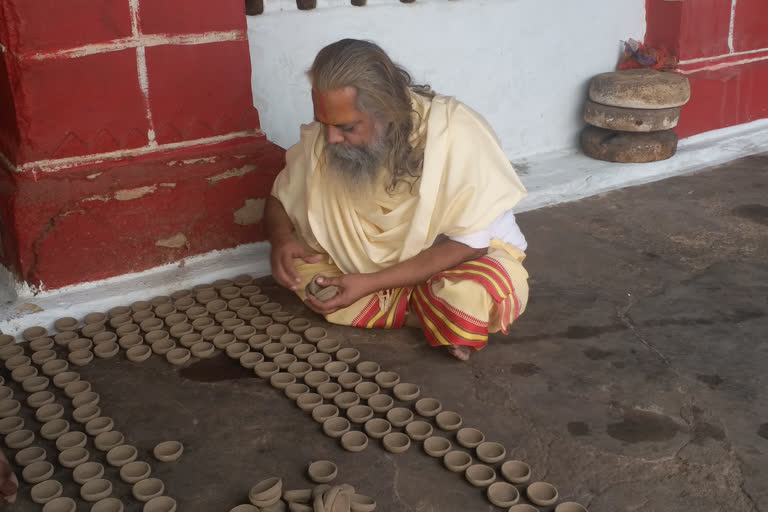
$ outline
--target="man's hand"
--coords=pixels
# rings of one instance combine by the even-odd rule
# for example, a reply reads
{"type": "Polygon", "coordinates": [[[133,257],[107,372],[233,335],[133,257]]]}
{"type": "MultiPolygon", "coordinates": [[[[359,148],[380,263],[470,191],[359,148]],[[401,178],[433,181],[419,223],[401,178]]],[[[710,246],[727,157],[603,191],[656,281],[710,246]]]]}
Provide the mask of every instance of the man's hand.
{"type": "Polygon", "coordinates": [[[312,296],[308,296],[305,303],[310,309],[322,315],[328,315],[353,304],[361,298],[378,290],[372,289],[372,283],[369,274],[348,274],[337,277],[319,277],[317,283],[324,287],[329,286],[337,286],[340,292],[333,298],[327,301],[322,301],[312,296]]]}
{"type": "Polygon", "coordinates": [[[11,468],[4,454],[0,451],[0,505],[2,505],[15,502],[18,485],[18,481],[11,468]]]}
{"type": "Polygon", "coordinates": [[[301,279],[293,264],[294,258],[300,258],[309,263],[316,263],[323,259],[323,254],[315,254],[309,253],[295,237],[289,235],[277,240],[272,243],[271,257],[272,273],[276,281],[280,284],[294,291],[301,280],[301,279]]]}

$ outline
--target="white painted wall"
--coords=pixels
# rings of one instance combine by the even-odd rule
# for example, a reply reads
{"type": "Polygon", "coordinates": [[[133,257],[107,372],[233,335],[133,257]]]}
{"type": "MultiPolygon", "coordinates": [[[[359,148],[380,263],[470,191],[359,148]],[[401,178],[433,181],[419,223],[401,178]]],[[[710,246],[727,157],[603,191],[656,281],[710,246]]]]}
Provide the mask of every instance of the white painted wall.
{"type": "Polygon", "coordinates": [[[319,0],[316,11],[296,11],[294,0],[265,0],[265,14],[248,17],[248,31],[251,53],[254,103],[260,114],[262,127],[269,139],[286,148],[298,141],[299,125],[312,119],[310,91],[305,75],[318,49],[343,37],[370,39],[381,45],[395,61],[406,67],[419,82],[429,83],[439,93],[455,96],[485,116],[498,134],[510,159],[575,147],[582,124],[581,111],[589,79],[596,74],[614,69],[621,50],[620,40],[643,38],[645,31],[645,0],[417,0],[412,4],[403,4],[396,0],[369,0],[366,7],[353,7],[345,0],[319,0]]]}

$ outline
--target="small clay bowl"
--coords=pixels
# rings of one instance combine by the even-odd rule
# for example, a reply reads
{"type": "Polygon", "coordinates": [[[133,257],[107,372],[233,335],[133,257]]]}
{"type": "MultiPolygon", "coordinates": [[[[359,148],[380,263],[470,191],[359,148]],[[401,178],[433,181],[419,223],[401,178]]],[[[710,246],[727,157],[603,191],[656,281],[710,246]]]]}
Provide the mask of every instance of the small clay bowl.
{"type": "Polygon", "coordinates": [[[30,378],[37,376],[38,372],[37,368],[33,366],[23,366],[14,369],[11,373],[11,377],[15,382],[20,383],[30,378]]]}
{"type": "MultiPolygon", "coordinates": [[[[43,349],[36,351],[31,355],[31,359],[33,363],[40,366],[45,363],[56,358],[57,358],[57,354],[54,350],[50,349],[43,349]]],[[[34,341],[40,341],[40,339],[34,341]]]]}
{"type": "Polygon", "coordinates": [[[159,315],[159,310],[161,310],[163,306],[172,305],[172,301],[173,299],[169,296],[157,296],[152,298],[150,302],[153,307],[155,312],[159,315]]]}
{"type": "Polygon", "coordinates": [[[95,356],[104,359],[114,357],[119,351],[120,347],[116,342],[112,341],[106,341],[99,344],[94,347],[94,352],[95,356]]]}
{"type": "Polygon", "coordinates": [[[331,482],[335,479],[338,473],[338,468],[333,462],[325,460],[319,460],[321,461],[316,461],[310,464],[308,468],[308,477],[314,482],[320,484],[331,482]]]}
{"type": "Polygon", "coordinates": [[[0,334],[0,348],[14,345],[16,342],[16,340],[14,336],[4,334],[0,334]]]}
{"type": "Polygon", "coordinates": [[[24,354],[24,348],[17,344],[12,344],[0,348],[0,357],[3,361],[7,361],[14,357],[19,356],[24,354]]]}
{"type": "Polygon", "coordinates": [[[359,350],[352,348],[342,348],[336,352],[335,357],[339,360],[351,365],[355,363],[359,360],[360,356],[359,350]]]}
{"type": "Polygon", "coordinates": [[[261,353],[257,352],[247,352],[239,358],[240,365],[248,369],[252,369],[258,364],[264,362],[264,357],[261,353]]]}
{"type": "MultiPolygon", "coordinates": [[[[191,324],[185,322],[181,322],[174,325],[170,328],[170,335],[178,339],[185,335],[193,333],[194,329],[191,324]]],[[[157,332],[164,332],[162,331],[154,331],[157,332]]]]}
{"type": "Polygon", "coordinates": [[[450,452],[452,446],[449,440],[443,437],[437,436],[431,436],[424,441],[424,450],[430,457],[441,458],[450,452]]]}
{"type": "Polygon", "coordinates": [[[54,386],[60,389],[63,389],[69,384],[80,380],[80,374],[76,372],[72,371],[66,371],[68,372],[63,372],[53,377],[53,382],[54,386]]]}
{"type": "MultiPolygon", "coordinates": [[[[171,328],[179,324],[190,324],[190,320],[186,313],[181,312],[177,312],[168,316],[164,320],[166,325],[171,328]]],[[[180,311],[182,309],[176,308],[180,311]]]]}
{"type": "Polygon", "coordinates": [[[61,496],[53,499],[47,503],[43,506],[42,512],[75,512],[77,507],[75,501],[68,497],[61,496]]]}
{"type": "Polygon", "coordinates": [[[30,492],[30,496],[33,502],[40,504],[45,504],[56,498],[57,498],[63,494],[63,487],[60,482],[53,480],[46,480],[33,486],[30,492]]]}
{"type": "Polygon", "coordinates": [[[574,502],[563,502],[556,507],[554,512],[588,512],[586,508],[582,505],[578,503],[574,502]]]}
{"type": "Polygon", "coordinates": [[[191,322],[193,326],[196,330],[200,330],[213,324],[212,320],[208,317],[208,313],[207,309],[203,306],[196,306],[198,305],[188,308],[185,313],[187,317],[191,322]],[[201,322],[197,323],[195,322],[202,319],[206,321],[203,323],[201,322]]]}
{"type": "Polygon", "coordinates": [[[307,362],[308,362],[316,369],[321,369],[327,364],[332,361],[332,357],[330,354],[320,353],[313,353],[307,358],[307,362]]]}
{"type": "Polygon", "coordinates": [[[179,347],[181,348],[175,348],[166,353],[166,358],[169,363],[176,366],[180,366],[186,363],[191,357],[191,353],[189,349],[179,347]]]}
{"type": "Polygon", "coordinates": [[[262,351],[266,357],[270,358],[274,358],[278,356],[287,352],[287,347],[286,347],[280,343],[270,343],[263,347],[262,351]]]}
{"type": "Polygon", "coordinates": [[[70,424],[68,421],[61,418],[57,418],[46,422],[41,426],[40,433],[41,437],[50,440],[54,440],[70,431],[70,424]]]}
{"type": "Polygon", "coordinates": [[[236,286],[228,286],[221,289],[220,292],[221,297],[225,298],[225,299],[229,300],[237,298],[241,296],[241,291],[240,287],[236,286]]]}
{"type": "MultiPolygon", "coordinates": [[[[294,490],[287,490],[283,491],[282,498],[285,501],[289,503],[297,503],[301,504],[305,503],[309,503],[312,498],[313,489],[298,489],[294,490]]],[[[325,488],[326,487],[330,488],[330,486],[322,485],[314,487],[316,488],[321,487],[325,488]]],[[[245,510],[241,512],[259,512],[257,511],[247,511],[245,510]]],[[[229,511],[233,512],[234,509],[229,511]]]]}
{"type": "Polygon", "coordinates": [[[346,363],[339,361],[331,361],[323,368],[325,372],[329,374],[332,378],[336,378],[348,371],[350,369],[346,363]]]}
{"type": "Polygon", "coordinates": [[[22,337],[27,341],[31,341],[37,338],[45,337],[47,335],[47,331],[44,327],[38,326],[34,326],[26,329],[22,332],[22,337]]]}
{"type": "Polygon", "coordinates": [[[178,301],[185,298],[191,297],[193,293],[192,291],[187,289],[182,289],[184,290],[179,290],[174,292],[170,295],[171,299],[174,301],[174,305],[178,301]]]}
{"type": "Polygon", "coordinates": [[[25,467],[35,462],[46,460],[47,453],[45,449],[38,446],[30,446],[17,452],[14,458],[15,462],[21,467],[25,467]]]}
{"type": "Polygon", "coordinates": [[[304,337],[307,341],[311,343],[316,344],[327,337],[327,332],[325,328],[319,327],[310,327],[303,332],[304,337]]]}
{"type": "Polygon", "coordinates": [[[295,333],[286,333],[280,337],[280,343],[287,347],[287,348],[292,350],[295,347],[300,344],[302,344],[303,340],[301,336],[295,333]]]}
{"type": "Polygon", "coordinates": [[[36,484],[44,481],[50,478],[54,472],[54,466],[50,463],[46,461],[40,461],[29,464],[22,471],[22,479],[26,482],[32,484],[36,484]]]}
{"type": "Polygon", "coordinates": [[[496,474],[492,467],[481,464],[474,464],[465,469],[465,477],[470,484],[476,487],[489,487],[496,479],[496,474]]]}
{"type": "Polygon", "coordinates": [[[159,355],[165,355],[176,346],[174,341],[167,339],[164,339],[157,341],[151,345],[151,351],[159,355]]]}
{"type": "Polygon", "coordinates": [[[173,314],[177,312],[175,305],[169,303],[165,303],[157,306],[154,310],[157,317],[164,319],[173,314]]]}
{"type": "Polygon", "coordinates": [[[153,450],[153,454],[156,459],[161,462],[173,462],[179,459],[183,452],[183,443],[176,441],[165,441],[156,445],[153,450]]]}
{"type": "Polygon", "coordinates": [[[263,348],[272,343],[272,339],[267,335],[263,333],[259,333],[252,336],[248,339],[248,345],[255,350],[261,351],[263,348]]]}
{"type": "Polygon", "coordinates": [[[278,502],[282,492],[282,479],[275,477],[273,477],[259,482],[252,487],[249,491],[249,501],[257,507],[264,507],[278,502]]]}
{"type": "Polygon", "coordinates": [[[282,324],[272,324],[266,328],[265,333],[270,336],[274,340],[279,340],[283,335],[288,333],[289,331],[287,326],[282,324]]]}
{"type": "Polygon", "coordinates": [[[59,463],[66,468],[73,468],[89,460],[90,455],[88,450],[82,447],[76,447],[67,449],[61,452],[58,457],[59,463]]]}
{"type": "Polygon", "coordinates": [[[121,480],[129,484],[134,484],[137,482],[147,478],[151,475],[151,466],[147,463],[143,461],[134,461],[129,463],[128,463],[121,467],[119,473],[121,480]]]}
{"type": "Polygon", "coordinates": [[[101,416],[88,421],[85,425],[85,429],[88,435],[92,436],[96,436],[104,432],[111,431],[114,427],[114,421],[109,417],[105,416],[101,416]]]}
{"type": "Polygon", "coordinates": [[[286,396],[291,399],[295,400],[302,394],[309,392],[309,388],[307,385],[299,383],[294,383],[285,387],[283,391],[286,396]]]}
{"type": "Polygon", "coordinates": [[[144,505],[142,512],[175,512],[177,508],[177,503],[175,499],[167,496],[158,496],[151,499],[144,505]]]}
{"type": "Polygon", "coordinates": [[[350,510],[354,512],[373,512],[376,508],[376,501],[371,497],[359,494],[352,494],[350,497],[350,510]]]}
{"type": "Polygon", "coordinates": [[[260,363],[259,363],[254,366],[254,373],[259,377],[263,379],[268,379],[279,372],[279,368],[276,364],[272,362],[265,361],[260,363]]]}
{"type": "Polygon", "coordinates": [[[128,323],[122,325],[116,329],[116,333],[118,338],[132,334],[139,334],[141,331],[138,325],[132,323],[128,323]]]}
{"type": "Polygon", "coordinates": [[[0,401],[0,418],[5,418],[11,416],[16,416],[21,408],[21,404],[19,401],[12,399],[5,399],[0,401]]]}
{"type": "Polygon", "coordinates": [[[270,383],[274,388],[284,390],[288,385],[296,383],[296,377],[290,373],[284,372],[279,373],[275,374],[270,377],[270,383]]]}
{"type": "Polygon", "coordinates": [[[215,290],[209,289],[205,289],[207,290],[202,290],[197,293],[195,299],[201,304],[206,304],[218,298],[218,294],[215,290]]]}
{"type": "Polygon", "coordinates": [[[18,416],[8,416],[0,420],[0,434],[7,435],[13,432],[23,429],[24,425],[24,419],[18,416]]]}
{"type": "Polygon", "coordinates": [[[352,392],[343,392],[333,397],[334,404],[340,408],[345,410],[350,408],[359,404],[360,398],[356,393],[352,392]]]}
{"type": "MultiPolygon", "coordinates": [[[[238,306],[236,310],[224,312],[218,314],[229,313],[233,316],[230,318],[238,318],[246,322],[250,323],[250,320],[260,315],[260,311],[256,308],[252,306],[248,305],[247,299],[245,299],[246,305],[239,307],[239,305],[243,299],[235,299],[233,302],[237,301],[238,306]]],[[[231,307],[234,307],[234,304],[231,304],[231,307]]]]}
{"type": "Polygon", "coordinates": [[[393,426],[398,427],[403,427],[414,420],[414,416],[413,412],[409,409],[404,407],[397,407],[389,410],[386,414],[386,418],[393,426]]]}
{"type": "MultiPolygon", "coordinates": [[[[273,362],[278,365],[281,370],[285,370],[292,364],[297,362],[297,358],[292,354],[284,353],[277,356],[273,359],[273,362]]],[[[311,371],[311,365],[310,368],[311,371]]]]}
{"type": "Polygon", "coordinates": [[[268,327],[274,323],[273,319],[268,316],[256,316],[251,318],[249,322],[251,326],[260,331],[265,331],[268,327]]]}
{"type": "Polygon", "coordinates": [[[417,385],[410,383],[400,383],[393,387],[393,392],[397,399],[401,401],[411,401],[415,400],[419,397],[420,393],[420,389],[417,385]]]}
{"type": "Polygon", "coordinates": [[[346,413],[348,418],[354,423],[360,424],[364,424],[374,416],[374,412],[369,406],[363,405],[356,405],[347,409],[346,413]]]}
{"type": "Polygon", "coordinates": [[[367,448],[368,444],[368,439],[367,435],[359,431],[351,431],[344,434],[340,439],[342,447],[346,450],[352,452],[361,452],[367,448]]]}
{"type": "Polygon", "coordinates": [[[472,457],[464,451],[453,450],[455,451],[450,451],[443,456],[443,461],[446,468],[453,472],[464,472],[472,463],[472,457]]]}
{"type": "Polygon", "coordinates": [[[52,338],[45,337],[43,338],[38,338],[30,342],[29,343],[29,348],[35,353],[47,350],[51,350],[55,344],[52,338]]]}
{"type": "Polygon", "coordinates": [[[128,360],[139,363],[145,361],[151,357],[152,353],[152,348],[147,345],[140,344],[127,348],[126,352],[126,356],[128,360]]]}
{"type": "Polygon", "coordinates": [[[163,330],[157,330],[147,333],[144,338],[148,345],[152,345],[157,342],[168,340],[170,335],[167,331],[163,330]]]}
{"type": "Polygon", "coordinates": [[[56,441],[56,448],[61,452],[70,448],[83,447],[87,444],[87,436],[83,432],[77,431],[70,431],[59,437],[56,441]]]}
{"type": "Polygon", "coordinates": [[[277,311],[271,315],[274,320],[279,323],[286,324],[296,316],[290,312],[284,311],[277,311]]]}
{"type": "Polygon", "coordinates": [[[374,418],[369,420],[365,423],[364,428],[365,432],[372,438],[377,439],[381,439],[392,431],[392,426],[387,420],[379,418],[374,418]]]}
{"type": "Polygon", "coordinates": [[[44,374],[50,377],[52,377],[69,369],[69,365],[66,361],[59,359],[55,359],[47,362],[42,365],[42,369],[44,374]]]}
{"type": "Polygon", "coordinates": [[[61,405],[56,403],[52,403],[43,406],[39,408],[35,411],[35,416],[38,421],[42,423],[50,422],[50,421],[61,418],[64,414],[64,407],[61,405]]]}
{"type": "Polygon", "coordinates": [[[121,432],[113,430],[114,431],[105,432],[98,435],[94,438],[94,445],[99,451],[107,452],[122,445],[125,439],[123,434],[121,432]]]}
{"type": "Polygon", "coordinates": [[[212,341],[213,345],[218,349],[224,350],[230,345],[236,342],[236,339],[234,335],[230,333],[223,333],[216,336],[212,341]]]}
{"type": "Polygon", "coordinates": [[[330,381],[330,377],[327,373],[323,371],[316,370],[310,372],[304,376],[304,382],[312,388],[317,388],[319,385],[330,381]]]}
{"type": "Polygon", "coordinates": [[[387,389],[394,388],[400,381],[400,377],[396,372],[380,372],[375,375],[374,379],[378,385],[382,388],[387,389]]]}
{"type": "MultiPolygon", "coordinates": [[[[302,378],[312,370],[311,364],[303,361],[294,361],[287,367],[287,371],[298,378],[302,378]]],[[[281,355],[277,357],[282,357],[281,355]]]]}
{"type": "Polygon", "coordinates": [[[115,333],[107,331],[96,334],[92,340],[95,345],[99,345],[106,342],[116,342],[118,337],[115,333]]]}
{"type": "Polygon", "coordinates": [[[314,345],[302,343],[294,347],[292,350],[294,354],[297,358],[301,360],[305,360],[317,351],[316,347],[314,345]]]}
{"type": "Polygon", "coordinates": [[[271,315],[281,310],[282,306],[276,302],[269,302],[260,306],[261,312],[265,315],[271,315]]]}
{"type": "Polygon", "coordinates": [[[556,488],[550,484],[545,482],[534,482],[527,486],[526,493],[528,498],[533,504],[546,507],[554,504],[558,498],[558,492],[556,488]]]}
{"type": "Polygon", "coordinates": [[[466,448],[473,449],[485,441],[485,435],[480,431],[474,428],[461,428],[456,435],[456,439],[458,444],[466,448]]]}
{"type": "Polygon", "coordinates": [[[78,380],[67,384],[64,388],[64,392],[70,399],[74,399],[78,395],[86,392],[90,392],[92,388],[91,384],[87,381],[83,380],[78,380]]]}
{"type": "Polygon", "coordinates": [[[428,423],[423,421],[412,421],[405,426],[405,430],[408,435],[412,440],[417,441],[422,441],[433,435],[433,430],[432,426],[428,423]]]}
{"type": "Polygon", "coordinates": [[[392,453],[402,453],[408,450],[411,444],[410,438],[405,434],[397,432],[387,434],[383,437],[382,441],[385,449],[392,453]]]}
{"type": "Polygon", "coordinates": [[[506,450],[502,444],[494,442],[484,442],[476,447],[476,452],[479,459],[484,462],[493,464],[502,461],[506,455],[506,450]]]}
{"type": "Polygon", "coordinates": [[[296,398],[296,402],[299,407],[300,408],[305,411],[310,412],[315,408],[323,404],[323,398],[319,394],[307,392],[302,394],[296,398]]]}
{"type": "Polygon", "coordinates": [[[138,501],[147,502],[151,499],[162,495],[165,489],[164,483],[160,480],[156,478],[146,478],[133,485],[132,490],[132,494],[138,501]]]}
{"type": "MultiPolygon", "coordinates": [[[[337,380],[340,385],[346,390],[351,390],[355,389],[358,385],[362,383],[362,376],[355,372],[346,372],[337,376],[337,380]]],[[[348,363],[342,363],[339,361],[337,361],[345,365],[348,363]]]]}
{"type": "MultiPolygon", "coordinates": [[[[12,371],[18,368],[31,365],[31,359],[24,355],[16,355],[6,360],[5,365],[8,370],[12,371]]],[[[22,351],[21,347],[19,347],[22,351]]]]}
{"type": "Polygon", "coordinates": [[[437,414],[435,419],[439,428],[446,431],[453,431],[458,430],[461,426],[463,422],[461,416],[456,413],[452,411],[444,411],[437,414]]]}
{"type": "MultiPolygon", "coordinates": [[[[258,286],[253,286],[254,277],[248,274],[240,274],[232,279],[234,286],[241,288],[241,293],[243,293],[247,287],[249,289],[254,289],[258,290],[258,286]]],[[[249,290],[251,294],[260,293],[260,291],[256,292],[249,290]]]]}
{"type": "Polygon", "coordinates": [[[14,450],[19,450],[28,446],[35,442],[35,435],[31,430],[23,429],[16,430],[5,436],[5,446],[14,450]]]}
{"type": "Polygon", "coordinates": [[[302,333],[311,327],[311,323],[308,319],[304,318],[294,318],[288,322],[288,326],[291,331],[298,333],[302,333]]]}
{"type": "MultiPolygon", "coordinates": [[[[85,349],[79,349],[71,352],[68,356],[68,361],[77,366],[84,366],[90,363],[94,358],[94,354],[91,350],[85,349]]],[[[75,340],[76,342],[80,340],[75,340]]]]}
{"type": "Polygon", "coordinates": [[[226,332],[223,327],[217,325],[213,325],[204,329],[200,333],[204,341],[211,342],[217,336],[226,332]]]}
{"type": "Polygon", "coordinates": [[[363,399],[367,400],[380,392],[380,387],[375,383],[365,381],[367,382],[360,382],[354,386],[354,391],[363,399]]]}
{"type": "MultiPolygon", "coordinates": [[[[63,317],[58,319],[54,322],[54,326],[56,330],[60,332],[67,331],[73,331],[77,330],[79,323],[77,319],[72,317],[63,317]]],[[[116,314],[111,317],[118,316],[118,314],[116,314]]]]}
{"type": "Polygon", "coordinates": [[[203,359],[211,358],[215,352],[215,347],[212,343],[204,341],[199,343],[194,344],[190,349],[192,356],[203,359]]]}
{"type": "Polygon", "coordinates": [[[133,322],[132,313],[127,313],[121,314],[110,318],[109,323],[112,328],[116,329],[125,325],[132,324],[133,322]]]}
{"type": "Polygon", "coordinates": [[[134,461],[137,457],[138,453],[136,448],[133,446],[124,444],[115,447],[109,450],[106,455],[107,462],[112,466],[117,467],[121,467],[130,462],[134,461]]]}
{"type": "Polygon", "coordinates": [[[12,399],[14,395],[12,389],[6,386],[0,386],[0,400],[5,400],[12,399]]]}
{"type": "Polygon", "coordinates": [[[117,498],[107,497],[96,502],[91,506],[90,512],[124,512],[124,506],[122,502],[117,498]]]}
{"type": "Polygon", "coordinates": [[[377,394],[370,397],[367,401],[368,405],[377,413],[385,413],[392,409],[394,405],[394,401],[390,396],[383,394],[377,394]]]}
{"type": "MultiPolygon", "coordinates": [[[[221,321],[221,325],[227,333],[232,333],[236,329],[245,325],[244,320],[239,318],[232,318],[221,321]]],[[[253,327],[250,328],[253,329],[253,327]]]]}
{"type": "Polygon", "coordinates": [[[519,501],[520,496],[519,492],[515,486],[505,482],[495,482],[490,485],[487,490],[487,496],[490,502],[496,506],[503,508],[508,508],[515,504],[519,501]]]}
{"type": "Polygon", "coordinates": [[[415,408],[417,413],[423,417],[433,417],[438,415],[442,411],[442,407],[441,403],[437,400],[433,398],[423,398],[418,400],[415,404],[415,408]]]}
{"type": "Polygon", "coordinates": [[[91,391],[85,391],[75,395],[72,399],[72,404],[75,409],[82,406],[91,404],[94,405],[98,405],[100,401],[100,396],[98,393],[91,391]]]}
{"type": "Polygon", "coordinates": [[[77,408],[73,411],[72,415],[75,420],[79,423],[84,424],[93,419],[101,415],[101,409],[97,405],[89,404],[77,408]]]}
{"type": "Polygon", "coordinates": [[[81,329],[81,335],[86,338],[92,338],[99,333],[104,332],[106,328],[103,324],[88,324],[81,329]]]}
{"type": "Polygon", "coordinates": [[[251,350],[250,349],[249,345],[245,343],[236,342],[231,344],[226,347],[225,351],[228,356],[233,359],[238,359],[251,350]]]}
{"type": "Polygon", "coordinates": [[[74,468],[72,476],[74,481],[79,484],[82,485],[89,481],[102,478],[104,474],[104,467],[100,463],[91,461],[80,464],[74,468]]]}
{"type": "Polygon", "coordinates": [[[324,404],[315,407],[312,411],[312,416],[315,421],[321,424],[328,419],[339,415],[339,409],[337,406],[329,404],[324,404]]]}
{"type": "Polygon", "coordinates": [[[322,426],[323,432],[328,436],[334,438],[339,438],[351,429],[350,421],[342,417],[334,417],[325,421],[322,426]]]}
{"type": "Polygon", "coordinates": [[[265,304],[269,303],[269,299],[270,298],[265,295],[258,293],[260,294],[255,294],[250,296],[249,298],[249,302],[254,306],[261,306],[265,304]]]}
{"type": "Polygon", "coordinates": [[[334,354],[341,349],[341,345],[339,341],[335,339],[331,338],[327,338],[320,340],[317,344],[317,349],[323,353],[334,354]]]}
{"type": "Polygon", "coordinates": [[[161,330],[165,327],[165,323],[162,319],[151,317],[153,318],[148,318],[140,322],[139,327],[140,325],[141,330],[147,333],[157,330],[161,330]]]}
{"type": "Polygon", "coordinates": [[[104,324],[108,320],[108,316],[104,313],[100,312],[88,313],[83,319],[83,321],[86,325],[97,324],[104,324]]]}
{"type": "Polygon", "coordinates": [[[339,384],[332,382],[326,382],[317,386],[317,393],[321,395],[324,399],[331,400],[342,392],[342,388],[339,384]]]}

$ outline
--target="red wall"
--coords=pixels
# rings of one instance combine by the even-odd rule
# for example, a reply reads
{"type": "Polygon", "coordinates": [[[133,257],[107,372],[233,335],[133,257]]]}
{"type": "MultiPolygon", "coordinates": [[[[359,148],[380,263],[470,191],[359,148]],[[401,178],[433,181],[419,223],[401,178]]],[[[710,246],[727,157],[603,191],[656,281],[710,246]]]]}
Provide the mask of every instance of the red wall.
{"type": "Polygon", "coordinates": [[[243,0],[167,0],[101,0],[72,0],[60,3],[0,0],[0,42],[6,47],[0,67],[0,263],[14,270],[23,280],[51,288],[138,271],[192,255],[263,239],[256,200],[267,196],[272,181],[283,165],[283,150],[268,142],[259,128],[258,114],[251,104],[250,69],[243,0]],[[175,235],[181,242],[170,248],[166,239],[175,235]]]}
{"type": "Polygon", "coordinates": [[[768,3],[764,0],[704,0],[686,1],[648,0],[646,44],[671,51],[680,60],[677,71],[687,76],[691,82],[692,94],[691,100],[683,109],[678,132],[681,138],[711,130],[748,122],[768,117],[768,46],[768,3]]]}

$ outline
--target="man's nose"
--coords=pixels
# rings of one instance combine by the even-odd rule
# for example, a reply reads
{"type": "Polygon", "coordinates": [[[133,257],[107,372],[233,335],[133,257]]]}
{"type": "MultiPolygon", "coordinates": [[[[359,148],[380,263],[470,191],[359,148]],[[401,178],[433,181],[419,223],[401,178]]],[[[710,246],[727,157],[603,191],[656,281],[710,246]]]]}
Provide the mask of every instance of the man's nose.
{"type": "Polygon", "coordinates": [[[327,138],[328,142],[332,144],[337,144],[345,141],[341,130],[334,126],[327,126],[327,138]]]}

